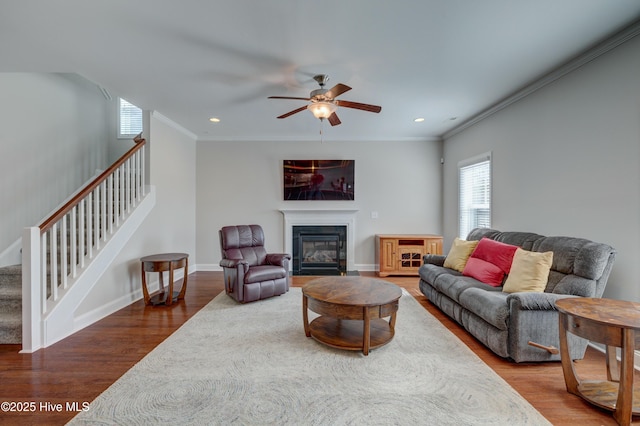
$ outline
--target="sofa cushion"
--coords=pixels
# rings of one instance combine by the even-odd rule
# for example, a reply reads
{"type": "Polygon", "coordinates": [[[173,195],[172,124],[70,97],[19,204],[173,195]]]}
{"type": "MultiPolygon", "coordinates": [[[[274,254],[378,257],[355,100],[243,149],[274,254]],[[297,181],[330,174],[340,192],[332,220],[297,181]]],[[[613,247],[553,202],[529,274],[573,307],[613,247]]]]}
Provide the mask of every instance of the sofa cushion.
{"type": "Polygon", "coordinates": [[[478,241],[468,241],[455,238],[452,244],[452,246],[446,258],[443,266],[463,273],[463,271],[468,259],[478,244],[478,241]]]}
{"type": "Polygon", "coordinates": [[[553,252],[547,252],[541,253],[528,251],[518,248],[515,252],[510,272],[503,286],[503,291],[507,293],[524,292],[543,292],[546,286],[553,259],[553,252]]]}
{"type": "Polygon", "coordinates": [[[452,271],[450,274],[443,274],[438,277],[432,285],[435,289],[444,294],[451,299],[458,302],[460,295],[466,290],[470,288],[480,288],[484,291],[496,291],[500,292],[500,288],[490,286],[470,277],[461,276],[452,271]]]}
{"type": "Polygon", "coordinates": [[[568,275],[563,277],[554,288],[552,293],[585,297],[601,297],[596,294],[596,281],[573,275],[568,275]]]}
{"type": "Polygon", "coordinates": [[[513,245],[503,243],[486,238],[482,238],[469,258],[463,271],[463,275],[470,276],[478,280],[495,287],[502,285],[505,275],[509,273],[514,253],[518,247],[513,245]]]}
{"type": "Polygon", "coordinates": [[[448,274],[461,275],[458,272],[444,267],[431,264],[423,264],[418,271],[421,279],[426,282],[431,284],[435,282],[438,276],[445,274],[450,275],[448,274]]]}
{"type": "Polygon", "coordinates": [[[497,291],[488,291],[478,288],[469,288],[462,293],[459,298],[459,302],[463,307],[493,326],[501,330],[507,330],[509,321],[509,305],[507,301],[509,294],[497,291]]]}
{"type": "Polygon", "coordinates": [[[284,268],[280,266],[268,265],[259,265],[255,266],[252,266],[244,277],[244,282],[248,284],[249,283],[255,283],[268,280],[274,280],[286,277],[287,272],[284,268]]]}

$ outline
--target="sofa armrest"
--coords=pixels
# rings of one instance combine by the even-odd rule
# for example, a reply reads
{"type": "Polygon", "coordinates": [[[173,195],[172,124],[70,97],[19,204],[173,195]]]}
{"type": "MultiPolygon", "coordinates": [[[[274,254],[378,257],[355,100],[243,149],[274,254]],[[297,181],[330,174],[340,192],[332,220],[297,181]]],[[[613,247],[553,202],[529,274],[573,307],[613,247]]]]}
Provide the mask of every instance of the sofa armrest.
{"type": "Polygon", "coordinates": [[[517,293],[513,293],[508,296],[507,301],[510,307],[523,310],[556,310],[555,303],[557,300],[577,296],[571,295],[565,295],[549,293],[531,292],[521,292],[517,293]]]}
{"type": "Polygon", "coordinates": [[[291,260],[291,255],[286,253],[270,253],[266,255],[266,262],[271,265],[275,265],[284,267],[286,266],[286,262],[291,260]]]}
{"type": "Polygon", "coordinates": [[[443,255],[431,254],[427,254],[423,256],[423,263],[426,264],[432,264],[438,266],[443,266],[446,258],[447,257],[443,255]]]}
{"type": "MultiPolygon", "coordinates": [[[[548,349],[557,349],[559,345],[559,314],[555,306],[557,300],[574,296],[546,293],[525,292],[510,294],[507,299],[509,308],[509,355],[515,362],[548,361],[560,361],[560,354],[556,351],[552,352],[548,349]]],[[[571,359],[583,359],[588,340],[570,334],[568,342],[571,359]]]]}

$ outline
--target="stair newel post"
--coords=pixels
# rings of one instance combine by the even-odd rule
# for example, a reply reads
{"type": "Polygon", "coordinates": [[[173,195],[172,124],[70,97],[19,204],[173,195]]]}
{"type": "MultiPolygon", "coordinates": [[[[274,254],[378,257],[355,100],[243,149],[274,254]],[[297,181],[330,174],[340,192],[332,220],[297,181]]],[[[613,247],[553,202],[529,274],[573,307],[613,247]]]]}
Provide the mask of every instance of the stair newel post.
{"type": "Polygon", "coordinates": [[[23,249],[22,254],[22,353],[31,353],[39,349],[42,345],[42,316],[45,309],[46,299],[43,294],[42,290],[41,269],[41,233],[39,227],[29,227],[23,229],[22,245],[23,249]]]}

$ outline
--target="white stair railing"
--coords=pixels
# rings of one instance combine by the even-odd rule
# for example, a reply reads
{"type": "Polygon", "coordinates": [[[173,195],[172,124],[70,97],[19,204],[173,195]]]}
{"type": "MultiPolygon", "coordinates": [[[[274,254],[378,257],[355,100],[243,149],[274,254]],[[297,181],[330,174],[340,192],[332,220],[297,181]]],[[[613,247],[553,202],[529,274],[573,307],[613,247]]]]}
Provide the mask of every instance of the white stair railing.
{"type": "Polygon", "coordinates": [[[26,228],[23,237],[23,352],[31,352],[43,345],[43,320],[97,254],[145,196],[145,140],[139,134],[134,140],[136,145],[69,200],[59,209],[37,227],[26,228]]]}

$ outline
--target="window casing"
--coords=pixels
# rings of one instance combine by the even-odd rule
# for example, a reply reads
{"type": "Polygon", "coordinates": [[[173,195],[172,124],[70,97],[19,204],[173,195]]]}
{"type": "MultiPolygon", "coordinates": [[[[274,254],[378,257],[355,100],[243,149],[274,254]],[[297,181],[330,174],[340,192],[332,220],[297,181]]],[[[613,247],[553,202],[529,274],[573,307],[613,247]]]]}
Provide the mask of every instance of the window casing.
{"type": "Polygon", "coordinates": [[[118,139],[130,139],[142,132],[143,130],[142,110],[138,107],[121,98],[118,98],[118,112],[117,116],[118,120],[118,139]]]}
{"type": "Polygon", "coordinates": [[[458,164],[459,176],[459,238],[465,239],[471,230],[477,227],[491,227],[491,153],[486,153],[479,156],[463,161],[458,164]]]}

